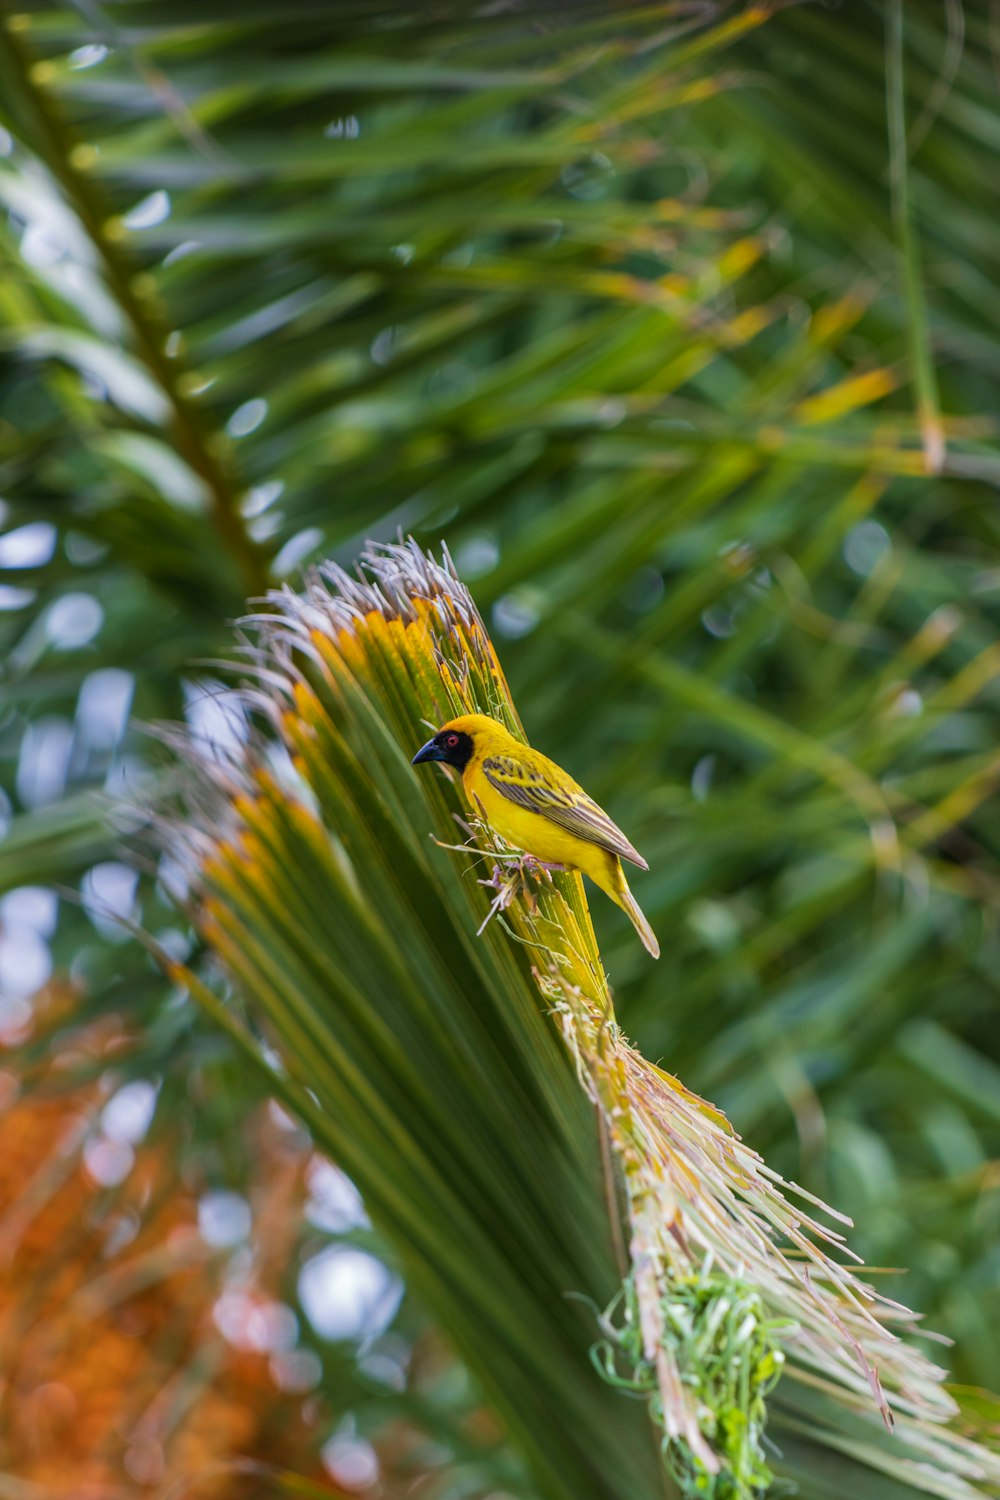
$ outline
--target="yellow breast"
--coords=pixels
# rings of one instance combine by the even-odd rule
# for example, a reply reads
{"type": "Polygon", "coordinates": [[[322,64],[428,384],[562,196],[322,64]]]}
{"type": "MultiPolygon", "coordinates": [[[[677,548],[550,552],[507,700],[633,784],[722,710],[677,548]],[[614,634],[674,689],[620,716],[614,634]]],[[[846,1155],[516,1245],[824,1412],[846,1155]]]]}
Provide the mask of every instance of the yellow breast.
{"type": "Polygon", "coordinates": [[[605,851],[558,826],[549,819],[513,803],[494,788],[483,773],[477,761],[472,761],[464,774],[463,783],[471,805],[507,843],[544,863],[561,864],[591,873],[592,869],[602,868],[611,860],[605,851]]]}

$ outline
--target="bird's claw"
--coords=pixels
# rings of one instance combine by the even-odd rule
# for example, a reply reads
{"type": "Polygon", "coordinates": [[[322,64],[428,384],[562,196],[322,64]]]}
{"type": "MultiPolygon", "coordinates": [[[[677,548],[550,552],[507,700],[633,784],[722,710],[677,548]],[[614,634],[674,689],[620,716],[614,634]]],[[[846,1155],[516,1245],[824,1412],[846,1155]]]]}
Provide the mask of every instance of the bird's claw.
{"type": "Polygon", "coordinates": [[[523,897],[532,916],[537,914],[538,907],[535,893],[528,881],[531,876],[537,881],[544,880],[551,884],[553,873],[564,871],[568,867],[561,864],[546,863],[529,854],[525,854],[505,866],[494,864],[490,878],[478,881],[481,885],[496,892],[486,917],[476,935],[481,934],[490,920],[500,912],[508,908],[519,892],[523,897]]]}

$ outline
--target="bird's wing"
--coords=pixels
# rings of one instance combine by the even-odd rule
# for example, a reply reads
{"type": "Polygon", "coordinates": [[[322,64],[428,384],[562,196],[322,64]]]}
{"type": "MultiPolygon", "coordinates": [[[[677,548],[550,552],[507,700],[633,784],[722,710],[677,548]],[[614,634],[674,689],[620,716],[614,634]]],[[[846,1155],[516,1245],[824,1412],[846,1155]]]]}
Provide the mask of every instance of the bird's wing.
{"type": "Polygon", "coordinates": [[[514,803],[544,817],[578,837],[632,862],[644,870],[648,869],[647,863],[605,812],[573,782],[562,786],[553,778],[513,757],[495,756],[483,760],[482,770],[490,784],[498,793],[514,803]]]}

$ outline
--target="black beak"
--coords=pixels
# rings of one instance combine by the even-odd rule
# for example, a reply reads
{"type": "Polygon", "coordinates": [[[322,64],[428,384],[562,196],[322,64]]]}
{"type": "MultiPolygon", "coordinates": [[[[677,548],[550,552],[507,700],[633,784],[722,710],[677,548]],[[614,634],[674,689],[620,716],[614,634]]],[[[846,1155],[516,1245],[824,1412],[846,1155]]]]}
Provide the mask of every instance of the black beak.
{"type": "Polygon", "coordinates": [[[411,761],[411,765],[415,766],[426,762],[443,761],[445,757],[442,748],[431,738],[417,753],[411,761]]]}

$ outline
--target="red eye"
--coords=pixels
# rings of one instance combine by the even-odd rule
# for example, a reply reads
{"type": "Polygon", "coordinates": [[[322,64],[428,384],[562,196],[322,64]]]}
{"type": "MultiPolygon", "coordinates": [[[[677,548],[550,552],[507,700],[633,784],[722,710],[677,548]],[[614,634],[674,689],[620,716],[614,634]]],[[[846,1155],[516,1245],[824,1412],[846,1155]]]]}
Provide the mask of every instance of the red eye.
{"type": "Polygon", "coordinates": [[[449,748],[456,748],[459,742],[459,736],[454,733],[448,735],[446,743],[449,748]]]}

